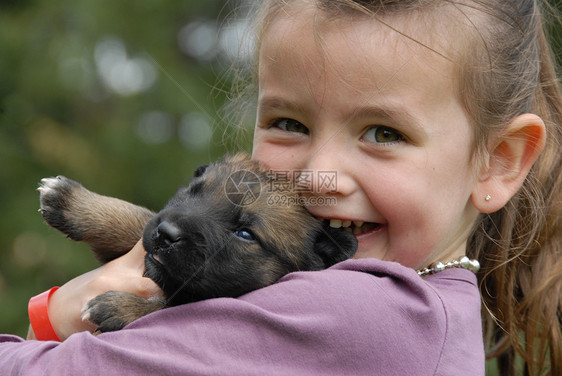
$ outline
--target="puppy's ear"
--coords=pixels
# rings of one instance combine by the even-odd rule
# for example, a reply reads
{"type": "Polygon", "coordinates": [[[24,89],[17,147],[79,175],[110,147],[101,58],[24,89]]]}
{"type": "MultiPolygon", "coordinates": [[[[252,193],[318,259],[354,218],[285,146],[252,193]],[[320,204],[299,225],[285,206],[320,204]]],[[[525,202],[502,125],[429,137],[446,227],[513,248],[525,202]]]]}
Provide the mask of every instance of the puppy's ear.
{"type": "Polygon", "coordinates": [[[210,164],[206,164],[198,167],[197,168],[194,172],[194,177],[196,178],[202,176],[205,172],[209,165],[210,164]]]}
{"type": "Polygon", "coordinates": [[[338,229],[327,226],[323,226],[318,233],[314,246],[315,253],[320,256],[326,268],[352,257],[356,253],[358,245],[356,237],[342,228],[338,228],[338,229]]]}

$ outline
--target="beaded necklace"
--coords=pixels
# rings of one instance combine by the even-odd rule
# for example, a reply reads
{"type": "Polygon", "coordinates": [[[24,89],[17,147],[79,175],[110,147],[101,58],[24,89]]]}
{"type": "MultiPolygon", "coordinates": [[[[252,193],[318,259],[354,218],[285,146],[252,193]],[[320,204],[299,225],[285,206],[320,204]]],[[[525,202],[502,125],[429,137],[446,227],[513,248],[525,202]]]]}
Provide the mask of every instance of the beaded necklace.
{"type": "Polygon", "coordinates": [[[416,270],[419,276],[423,277],[437,273],[448,269],[457,268],[463,268],[471,271],[477,273],[480,268],[480,263],[475,259],[471,260],[465,256],[458,260],[453,260],[445,264],[439,261],[433,263],[430,267],[422,269],[416,270]]]}

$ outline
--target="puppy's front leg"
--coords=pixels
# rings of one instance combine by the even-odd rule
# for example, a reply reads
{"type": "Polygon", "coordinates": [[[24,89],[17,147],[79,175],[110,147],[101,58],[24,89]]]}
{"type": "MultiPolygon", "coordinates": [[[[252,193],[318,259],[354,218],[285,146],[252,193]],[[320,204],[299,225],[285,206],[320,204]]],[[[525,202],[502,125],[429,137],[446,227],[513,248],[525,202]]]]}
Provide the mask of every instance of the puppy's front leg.
{"type": "Polygon", "coordinates": [[[40,193],[41,213],[48,224],[64,233],[73,240],[87,242],[91,247],[97,258],[102,262],[106,262],[128,252],[142,236],[144,227],[154,214],[149,210],[122,200],[97,194],[88,190],[78,183],[62,176],[42,179],[42,184],[38,189],[40,193]]]}
{"type": "Polygon", "coordinates": [[[106,332],[119,330],[130,323],[139,318],[148,314],[164,308],[166,305],[164,300],[156,298],[152,298],[146,299],[132,293],[113,291],[109,291],[94,298],[87,302],[82,311],[82,320],[87,320],[94,323],[98,326],[94,334],[98,334],[102,332],[106,332]]]}

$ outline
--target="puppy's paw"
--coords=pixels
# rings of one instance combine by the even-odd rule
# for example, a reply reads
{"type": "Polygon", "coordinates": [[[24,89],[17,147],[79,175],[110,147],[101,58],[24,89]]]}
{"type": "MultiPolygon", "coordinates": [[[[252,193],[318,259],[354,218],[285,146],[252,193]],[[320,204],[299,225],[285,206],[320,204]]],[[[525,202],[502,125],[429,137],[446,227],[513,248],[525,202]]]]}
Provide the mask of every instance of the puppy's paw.
{"type": "Polygon", "coordinates": [[[94,334],[98,334],[102,332],[116,331],[121,329],[138,318],[155,311],[164,308],[165,304],[162,300],[154,298],[146,299],[131,293],[114,291],[109,291],[92,299],[86,303],[82,309],[82,321],[88,320],[98,326],[94,334]]]}
{"type": "Polygon", "coordinates": [[[74,223],[73,216],[73,212],[77,212],[75,208],[77,192],[85,189],[80,184],[63,176],[58,176],[54,178],[43,178],[38,189],[40,193],[40,212],[47,223],[51,226],[61,231],[74,240],[81,240],[82,234],[79,223],[74,223]]]}
{"type": "Polygon", "coordinates": [[[127,299],[135,299],[136,296],[131,297],[129,293],[113,291],[109,291],[96,297],[87,302],[82,309],[82,315],[81,317],[83,321],[90,321],[98,326],[95,333],[114,331],[119,330],[135,319],[132,320],[126,317],[126,312],[123,312],[122,305],[127,299]]]}

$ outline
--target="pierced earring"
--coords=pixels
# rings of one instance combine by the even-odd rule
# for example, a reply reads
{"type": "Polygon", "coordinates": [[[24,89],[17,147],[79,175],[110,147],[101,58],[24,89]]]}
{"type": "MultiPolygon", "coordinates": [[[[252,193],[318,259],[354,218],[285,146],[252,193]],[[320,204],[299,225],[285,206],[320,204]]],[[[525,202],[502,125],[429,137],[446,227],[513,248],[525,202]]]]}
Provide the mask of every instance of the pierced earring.
{"type": "Polygon", "coordinates": [[[490,201],[491,200],[491,196],[489,195],[488,194],[485,198],[485,201],[490,201]]]}

